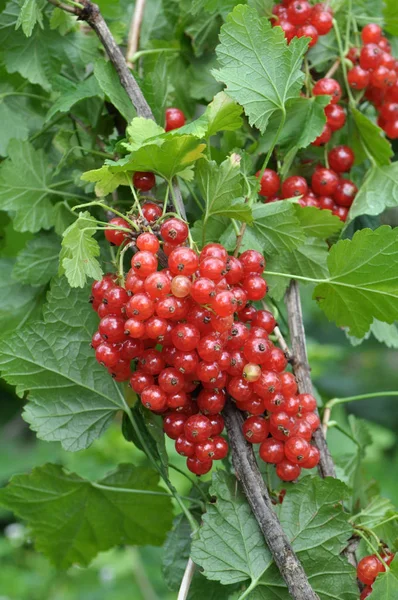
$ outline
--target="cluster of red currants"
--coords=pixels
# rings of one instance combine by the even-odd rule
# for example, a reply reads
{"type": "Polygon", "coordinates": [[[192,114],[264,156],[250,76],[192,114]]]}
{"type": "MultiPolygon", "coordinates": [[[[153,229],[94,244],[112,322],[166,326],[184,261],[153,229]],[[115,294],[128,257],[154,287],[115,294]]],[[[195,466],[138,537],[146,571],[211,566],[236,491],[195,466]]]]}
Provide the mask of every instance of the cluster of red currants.
{"type": "Polygon", "coordinates": [[[328,154],[328,162],[330,169],[317,164],[311,179],[310,187],[303,176],[290,176],[281,184],[278,174],[273,169],[266,169],[261,179],[259,194],[264,197],[264,202],[272,202],[284,199],[299,197],[300,206],[312,206],[322,209],[330,210],[344,222],[347,217],[349,209],[353,202],[358,191],[356,186],[351,180],[343,178],[342,174],[348,172],[353,165],[355,157],[353,151],[347,146],[341,146],[333,147],[328,154]]]}
{"type": "Polygon", "coordinates": [[[309,48],[313,47],[317,42],[320,36],[326,35],[331,29],[333,25],[333,14],[332,10],[321,3],[316,4],[313,6],[306,0],[282,0],[282,2],[274,6],[272,11],[274,16],[272,20],[273,26],[280,26],[284,32],[286,38],[289,43],[295,37],[310,37],[309,48]]]}
{"type": "Polygon", "coordinates": [[[355,65],[348,72],[347,76],[350,87],[356,90],[366,90],[365,98],[373,103],[379,114],[378,123],[390,139],[398,139],[398,61],[392,56],[390,43],[382,34],[382,30],[379,25],[372,23],[365,26],[361,33],[363,45],[360,49],[355,47],[350,49],[347,58],[355,65]]]}
{"type": "MultiPolygon", "coordinates": [[[[361,593],[360,600],[364,600],[372,593],[372,586],[376,579],[379,573],[386,571],[386,567],[375,554],[364,557],[358,564],[357,569],[357,578],[366,586],[361,593]]],[[[380,556],[388,567],[394,558],[395,554],[390,553],[389,551],[386,551],[380,556]]]]}

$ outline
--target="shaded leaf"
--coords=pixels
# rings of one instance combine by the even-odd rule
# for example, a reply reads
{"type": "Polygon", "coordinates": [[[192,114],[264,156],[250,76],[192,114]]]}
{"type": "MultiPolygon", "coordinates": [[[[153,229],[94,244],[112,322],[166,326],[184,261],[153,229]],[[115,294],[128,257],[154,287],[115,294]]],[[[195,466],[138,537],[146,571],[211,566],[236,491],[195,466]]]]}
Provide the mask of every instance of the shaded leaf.
{"type": "Polygon", "coordinates": [[[131,101],[123,87],[122,87],[118,76],[112,64],[102,59],[96,61],[94,68],[94,75],[102,91],[125,119],[129,122],[135,117],[136,113],[131,101]]]}
{"type": "Polygon", "coordinates": [[[68,112],[71,107],[82,100],[96,96],[103,97],[100,87],[99,87],[95,77],[91,77],[81,82],[75,83],[63,77],[59,77],[57,80],[57,86],[60,92],[60,96],[55,101],[48,112],[46,119],[50,120],[53,116],[59,112],[68,112]]]}
{"type": "Polygon", "coordinates": [[[13,277],[23,283],[33,285],[43,285],[49,282],[52,277],[56,275],[58,268],[59,254],[61,249],[59,237],[53,234],[37,237],[29,241],[24,249],[19,253],[12,273],[13,277]]]}
{"type": "Polygon", "coordinates": [[[320,210],[315,207],[302,207],[298,204],[295,204],[294,207],[302,228],[305,233],[308,237],[316,237],[324,240],[338,233],[342,230],[344,224],[337,216],[333,215],[331,211],[327,210],[320,210]]]}
{"type": "Polygon", "coordinates": [[[397,36],[398,34],[398,8],[397,3],[393,0],[384,0],[384,29],[392,35],[397,36]]]}
{"type": "Polygon", "coordinates": [[[83,287],[87,281],[87,277],[95,279],[101,279],[103,272],[97,258],[100,254],[100,248],[98,242],[93,238],[96,232],[97,220],[87,211],[79,213],[78,218],[74,223],[70,225],[63,235],[62,244],[62,248],[60,256],[60,272],[65,274],[71,287],[83,287]]]}
{"type": "Polygon", "coordinates": [[[390,165],[381,167],[375,166],[370,169],[350,209],[349,218],[353,219],[358,216],[365,214],[370,215],[378,215],[386,209],[398,206],[398,164],[394,163],[390,165]]]}
{"type": "Polygon", "coordinates": [[[379,166],[388,165],[393,154],[390,142],[384,137],[383,131],[366,116],[355,108],[351,108],[351,112],[356,126],[356,132],[359,137],[360,141],[365,147],[367,151],[375,160],[379,166]]]}

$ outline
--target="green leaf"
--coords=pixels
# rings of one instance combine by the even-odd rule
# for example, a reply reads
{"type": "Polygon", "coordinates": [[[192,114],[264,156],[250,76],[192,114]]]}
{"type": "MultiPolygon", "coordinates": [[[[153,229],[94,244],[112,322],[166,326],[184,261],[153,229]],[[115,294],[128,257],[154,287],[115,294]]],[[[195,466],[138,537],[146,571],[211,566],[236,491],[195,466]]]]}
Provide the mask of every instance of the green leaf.
{"type": "Polygon", "coordinates": [[[357,500],[362,505],[362,488],[360,480],[360,474],[361,464],[366,452],[367,447],[371,445],[373,441],[367,424],[364,420],[356,418],[353,414],[348,416],[349,433],[356,441],[356,446],[351,452],[338,456],[335,461],[336,465],[337,476],[347,484],[353,490],[353,494],[350,500],[351,510],[355,509],[357,500]]]}
{"type": "Polygon", "coordinates": [[[388,325],[375,319],[371,326],[371,331],[375,338],[380,342],[386,344],[387,347],[392,348],[398,348],[398,330],[396,324],[388,325]]]}
{"type": "Polygon", "coordinates": [[[17,281],[13,280],[12,275],[16,267],[14,259],[10,258],[0,258],[0,269],[1,273],[0,284],[0,328],[1,334],[15,330],[27,323],[39,317],[44,297],[43,288],[35,288],[17,281]]]}
{"type": "Polygon", "coordinates": [[[355,524],[363,526],[375,532],[378,537],[392,549],[393,549],[398,536],[398,515],[393,503],[389,499],[379,496],[375,496],[370,502],[358,515],[354,515],[355,524]]]}
{"type": "Polygon", "coordinates": [[[50,29],[54,30],[55,28],[62,36],[64,35],[74,28],[76,22],[76,18],[72,15],[59,8],[55,7],[51,15],[50,20],[50,29]]]}
{"type": "Polygon", "coordinates": [[[208,218],[216,215],[233,218],[246,222],[252,223],[251,209],[249,205],[245,203],[242,198],[243,192],[243,179],[240,169],[240,156],[235,154],[227,158],[220,166],[214,161],[210,161],[203,159],[198,163],[196,172],[198,185],[200,191],[205,202],[205,211],[204,222],[206,226],[208,218]]]}
{"type": "Polygon", "coordinates": [[[59,112],[68,112],[73,105],[85,99],[97,96],[103,99],[103,95],[95,77],[90,77],[82,82],[75,83],[64,77],[57,77],[57,86],[60,92],[60,96],[53,104],[47,114],[46,121],[50,120],[53,116],[59,112]]]}
{"type": "Polygon", "coordinates": [[[161,495],[163,490],[159,487],[157,473],[147,468],[124,464],[97,483],[83,479],[74,473],[67,472],[59,465],[48,464],[36,468],[28,474],[14,476],[6,488],[0,491],[0,503],[28,523],[38,550],[44,553],[56,567],[65,569],[74,564],[86,566],[98,553],[118,545],[161,545],[172,522],[172,507],[170,498],[161,495]]]}
{"type": "MultiPolygon", "coordinates": [[[[140,86],[145,97],[154,115],[156,122],[164,123],[165,110],[170,104],[170,98],[174,91],[174,87],[171,81],[171,74],[170,67],[175,60],[177,53],[164,51],[157,54],[142,57],[144,68],[144,78],[140,86]]],[[[167,50],[179,48],[176,42],[164,42],[160,42],[167,50]]],[[[154,44],[154,39],[151,43],[154,44]]]]}
{"type": "Polygon", "coordinates": [[[118,76],[112,64],[102,59],[96,61],[94,68],[94,75],[102,91],[125,119],[128,123],[135,117],[136,113],[131,101],[123,87],[122,87],[118,76]]]}
{"type": "Polygon", "coordinates": [[[98,197],[103,197],[111,193],[121,185],[128,185],[128,180],[124,171],[113,172],[111,168],[105,165],[98,169],[87,171],[80,176],[83,181],[95,182],[95,192],[98,197]]]}
{"type": "MultiPolygon", "coordinates": [[[[251,586],[250,598],[256,598],[288,600],[290,596],[269,552],[257,523],[234,477],[218,470],[213,476],[213,483],[210,493],[216,497],[216,501],[209,505],[199,532],[199,539],[193,541],[192,558],[202,568],[207,579],[222,583],[245,582],[251,586]]],[[[281,523],[306,571],[311,584],[321,600],[330,599],[330,589],[338,600],[356,600],[358,593],[355,581],[355,570],[339,556],[352,532],[341,503],[348,496],[348,490],[342,482],[329,478],[322,480],[316,477],[306,477],[294,486],[288,485],[287,493],[283,503],[277,510],[281,523]]]]}
{"type": "Polygon", "coordinates": [[[137,434],[136,430],[133,426],[130,419],[125,413],[123,417],[122,428],[123,434],[126,440],[134,443],[140,450],[148,455],[153,457],[160,462],[165,474],[167,474],[168,464],[168,456],[166,450],[162,419],[158,416],[145,409],[140,401],[136,401],[131,411],[132,416],[140,433],[140,438],[137,434]]]}
{"type": "Polygon", "coordinates": [[[397,3],[393,0],[384,0],[384,29],[389,33],[394,36],[398,36],[398,8],[397,3]]]}
{"type": "Polygon", "coordinates": [[[59,254],[61,249],[59,237],[53,234],[37,237],[29,241],[24,249],[18,255],[13,271],[12,276],[16,279],[23,283],[36,286],[48,283],[52,277],[56,275],[58,267],[59,254]]]}
{"type": "Polygon", "coordinates": [[[315,207],[302,207],[298,204],[295,204],[294,207],[302,228],[305,233],[308,237],[316,237],[324,240],[340,232],[343,227],[342,221],[329,210],[320,210],[315,207]]]}
{"type": "Polygon", "coordinates": [[[341,240],[331,248],[328,259],[328,266],[330,274],[329,280],[318,285],[314,291],[314,296],[318,301],[329,320],[334,321],[340,327],[348,327],[351,335],[362,337],[368,330],[374,318],[392,324],[398,317],[398,279],[393,275],[398,267],[398,229],[392,229],[388,226],[382,226],[374,231],[365,229],[356,232],[351,240],[341,240]]]}
{"type": "Polygon", "coordinates": [[[356,128],[356,134],[367,151],[374,159],[379,166],[389,165],[393,153],[390,142],[385,137],[382,130],[366,116],[355,108],[352,108],[351,111],[356,128]]]}
{"type": "Polygon", "coordinates": [[[34,233],[42,229],[47,229],[51,227],[54,221],[53,206],[51,202],[52,191],[49,186],[51,168],[43,150],[35,150],[30,143],[12,140],[9,145],[9,158],[0,165],[0,209],[15,212],[14,227],[17,231],[30,231],[34,233]],[[23,177],[20,170],[23,169],[23,177]]]}
{"type": "Polygon", "coordinates": [[[103,273],[97,258],[100,254],[100,248],[97,240],[93,237],[96,232],[97,220],[87,211],[79,212],[78,219],[63,233],[62,246],[62,250],[60,256],[60,272],[65,274],[71,287],[84,287],[88,277],[95,279],[101,279],[103,273]]]}
{"type": "Polygon", "coordinates": [[[66,450],[75,451],[88,447],[110,425],[116,412],[126,408],[124,399],[119,388],[109,375],[96,361],[89,341],[96,328],[98,319],[88,302],[89,291],[72,289],[64,278],[53,280],[43,321],[21,329],[0,341],[0,369],[5,380],[16,387],[17,394],[22,398],[28,391],[28,399],[23,416],[40,438],[49,441],[59,441],[66,450]]]}
{"type": "Polygon", "coordinates": [[[254,204],[252,210],[253,220],[253,224],[247,226],[244,236],[242,246],[242,251],[248,249],[255,249],[267,255],[278,254],[293,250],[302,244],[305,239],[304,233],[296,216],[294,206],[288,202],[283,201],[265,204],[261,203],[254,204]]]}
{"type": "Polygon", "coordinates": [[[214,73],[216,79],[226,84],[228,94],[243,106],[251,124],[264,133],[271,116],[277,111],[284,111],[287,101],[298,96],[304,80],[304,75],[301,69],[302,60],[308,45],[308,40],[304,38],[294,38],[288,46],[281,28],[273,28],[268,19],[259,17],[255,9],[246,6],[238,5],[228,17],[226,24],[221,28],[220,43],[216,50],[221,69],[214,73]]]}
{"type": "Polygon", "coordinates": [[[393,163],[389,165],[381,167],[375,166],[370,169],[363,184],[360,188],[358,193],[350,210],[349,217],[352,219],[363,214],[372,215],[378,215],[386,209],[398,206],[398,163],[393,163]]]}
{"type": "Polygon", "coordinates": [[[214,98],[212,102],[208,105],[204,113],[196,120],[178,129],[174,130],[175,134],[181,134],[185,133],[194,135],[199,138],[208,138],[216,134],[221,131],[233,131],[240,128],[244,122],[241,117],[242,109],[235,101],[230,98],[223,92],[219,92],[214,98]]]}
{"type": "MultiPolygon", "coordinates": [[[[205,229],[203,220],[196,221],[191,229],[191,234],[193,239],[198,246],[201,247],[214,240],[219,240],[228,228],[229,224],[229,218],[218,216],[213,216],[208,219],[205,229]]],[[[236,242],[236,236],[232,243],[232,246],[228,246],[228,249],[233,249],[236,242]]],[[[220,243],[224,243],[224,241],[220,243]]]]}
{"type": "Polygon", "coordinates": [[[163,561],[162,568],[163,576],[168,587],[173,591],[178,591],[180,587],[188,559],[190,554],[192,529],[184,514],[180,514],[174,519],[173,527],[168,534],[163,549],[163,561]]]}
{"type": "Polygon", "coordinates": [[[31,36],[37,22],[42,29],[43,27],[43,23],[42,14],[45,3],[40,0],[25,0],[21,8],[19,16],[16,25],[16,29],[22,27],[23,32],[27,37],[31,36]]]}
{"type": "Polygon", "coordinates": [[[165,133],[164,129],[155,123],[152,119],[148,119],[141,117],[135,117],[126,129],[126,135],[129,142],[124,146],[131,152],[138,150],[143,146],[152,142],[161,145],[164,143],[164,139],[159,137],[165,133]]]}
{"type": "Polygon", "coordinates": [[[390,566],[389,572],[379,574],[373,585],[371,594],[368,596],[369,600],[395,600],[398,596],[398,556],[396,555],[390,566]]]}

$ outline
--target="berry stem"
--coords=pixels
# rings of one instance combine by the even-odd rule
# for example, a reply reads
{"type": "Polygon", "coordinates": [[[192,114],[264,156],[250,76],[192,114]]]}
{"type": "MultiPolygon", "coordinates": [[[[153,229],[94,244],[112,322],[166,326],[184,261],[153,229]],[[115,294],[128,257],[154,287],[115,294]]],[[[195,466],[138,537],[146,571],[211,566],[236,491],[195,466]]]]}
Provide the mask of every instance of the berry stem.
{"type": "Polygon", "coordinates": [[[326,403],[324,410],[322,423],[322,427],[324,435],[326,436],[327,430],[330,424],[330,420],[333,407],[339,405],[349,403],[355,401],[365,400],[367,399],[386,396],[388,397],[393,396],[398,396],[398,391],[388,391],[384,392],[376,392],[341,398],[335,398],[326,403]]]}
{"type": "Polygon", "coordinates": [[[377,557],[384,566],[386,571],[390,571],[390,568],[383,559],[377,550],[380,546],[380,540],[372,530],[366,527],[362,526],[356,526],[354,529],[355,533],[361,537],[377,557]],[[376,549],[373,543],[369,541],[369,537],[375,538],[377,545],[376,549]]]}
{"type": "Polygon", "coordinates": [[[137,231],[139,231],[139,228],[135,222],[127,217],[126,215],[118,211],[114,208],[107,205],[102,202],[96,200],[90,202],[84,203],[76,206],[71,209],[73,212],[79,209],[91,206],[99,206],[117,215],[127,221],[131,227],[137,231]]]}
{"type": "Polygon", "coordinates": [[[133,64],[137,62],[141,57],[149,55],[164,53],[179,53],[181,49],[177,48],[155,48],[157,49],[153,49],[141,50],[136,52],[131,56],[130,61],[133,64]]]}
{"type": "Polygon", "coordinates": [[[348,83],[347,72],[347,67],[345,61],[345,55],[342,42],[341,34],[336,19],[333,19],[333,26],[335,33],[339,51],[344,81],[350,105],[355,106],[355,101],[352,95],[350,87],[348,83]]]}
{"type": "Polygon", "coordinates": [[[195,571],[196,566],[194,562],[189,558],[185,569],[183,577],[178,594],[177,600],[186,600],[188,596],[190,588],[195,571]]]}
{"type": "Polygon", "coordinates": [[[267,154],[265,159],[258,177],[258,182],[260,182],[263,176],[265,170],[271,158],[273,152],[276,146],[285,124],[286,118],[286,110],[284,106],[281,109],[282,113],[281,120],[277,131],[275,137],[267,154]]]}

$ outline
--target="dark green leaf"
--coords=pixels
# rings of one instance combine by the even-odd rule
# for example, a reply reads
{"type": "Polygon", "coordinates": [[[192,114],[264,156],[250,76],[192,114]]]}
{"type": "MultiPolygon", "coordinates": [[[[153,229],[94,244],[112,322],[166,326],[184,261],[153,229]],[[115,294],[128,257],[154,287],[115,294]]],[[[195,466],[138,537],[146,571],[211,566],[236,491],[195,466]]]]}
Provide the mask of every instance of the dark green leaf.
{"type": "Polygon", "coordinates": [[[14,476],[8,486],[0,491],[0,502],[29,524],[38,550],[42,552],[59,568],[66,568],[76,563],[85,566],[99,553],[117,545],[161,545],[172,521],[172,507],[170,498],[162,495],[163,490],[158,486],[158,473],[143,467],[137,468],[131,465],[120,465],[118,469],[97,483],[86,480],[73,473],[65,472],[60,465],[47,464],[33,470],[30,474],[14,476]]]}
{"type": "Polygon", "coordinates": [[[59,112],[68,112],[70,108],[82,100],[96,96],[103,98],[103,95],[95,77],[90,77],[82,82],[76,83],[72,82],[66,78],[59,76],[56,81],[58,90],[60,94],[58,98],[53,104],[47,114],[46,120],[50,120],[53,116],[59,112]]]}
{"type": "Polygon", "coordinates": [[[44,293],[43,288],[32,287],[13,280],[12,275],[15,268],[15,261],[11,258],[0,258],[0,268],[1,272],[0,287],[0,331],[3,334],[9,331],[13,331],[21,327],[26,323],[31,321],[39,317],[44,298],[44,293]]]}
{"type": "Polygon", "coordinates": [[[16,387],[17,395],[24,396],[27,391],[29,400],[25,407],[24,418],[41,439],[49,441],[60,441],[65,449],[75,451],[88,447],[110,425],[116,412],[127,408],[120,389],[105,370],[96,361],[90,342],[97,324],[97,317],[87,301],[90,291],[71,289],[64,279],[54,280],[45,313],[45,321],[18,330],[0,342],[0,369],[5,380],[16,387]]]}
{"type": "Polygon", "coordinates": [[[243,106],[251,124],[264,132],[271,116],[278,111],[284,111],[287,101],[298,96],[305,76],[301,70],[302,59],[309,41],[304,38],[294,38],[288,46],[281,28],[273,28],[268,19],[259,17],[255,9],[240,5],[228,16],[226,24],[222,27],[220,37],[221,44],[216,49],[221,69],[214,73],[216,79],[226,84],[228,94],[243,106]]]}
{"type": "Polygon", "coordinates": [[[56,275],[58,268],[59,255],[61,247],[59,237],[53,234],[40,236],[29,241],[24,249],[19,253],[12,273],[13,277],[23,283],[36,286],[48,283],[52,277],[56,275]]]}
{"type": "Polygon", "coordinates": [[[184,515],[180,514],[174,519],[173,528],[168,534],[164,545],[162,570],[164,578],[169,588],[173,591],[178,591],[181,583],[190,553],[191,543],[191,527],[184,515]]]}
{"type": "Polygon", "coordinates": [[[340,232],[343,227],[342,221],[328,210],[320,210],[315,207],[302,207],[298,204],[295,204],[296,215],[300,222],[302,228],[307,236],[320,238],[324,240],[340,232]]]}
{"type": "Polygon", "coordinates": [[[381,167],[375,166],[370,169],[365,180],[358,193],[350,210],[349,217],[353,219],[358,216],[365,214],[370,215],[378,215],[386,209],[398,206],[398,162],[393,164],[381,167]]]}
{"type": "Polygon", "coordinates": [[[100,254],[100,248],[97,240],[93,237],[96,232],[97,220],[87,211],[79,213],[78,218],[63,234],[62,245],[62,250],[59,258],[60,262],[60,273],[65,274],[71,287],[83,287],[87,281],[87,277],[95,279],[101,279],[103,272],[97,258],[100,254]]]}
{"type": "Polygon", "coordinates": [[[393,153],[390,142],[385,138],[381,129],[366,116],[355,108],[351,109],[356,127],[356,133],[360,141],[379,166],[389,165],[393,153]]]}
{"type": "MultiPolygon", "coordinates": [[[[196,221],[191,229],[191,234],[193,239],[198,246],[201,247],[206,244],[215,240],[219,240],[228,227],[230,221],[226,217],[214,216],[209,218],[205,228],[202,220],[196,221]]],[[[236,235],[231,246],[227,247],[232,250],[236,241],[236,235]]]]}
{"type": "Polygon", "coordinates": [[[95,62],[94,75],[102,91],[125,119],[129,122],[136,116],[136,112],[124,88],[121,86],[119,78],[112,64],[102,59],[95,62]]]}
{"type": "Polygon", "coordinates": [[[168,458],[165,446],[165,442],[162,422],[161,418],[155,415],[143,407],[141,401],[136,401],[131,411],[132,417],[137,427],[135,428],[125,413],[123,417],[122,429],[125,439],[134,443],[138,448],[149,456],[153,457],[161,463],[166,473],[168,465],[168,458]]]}

